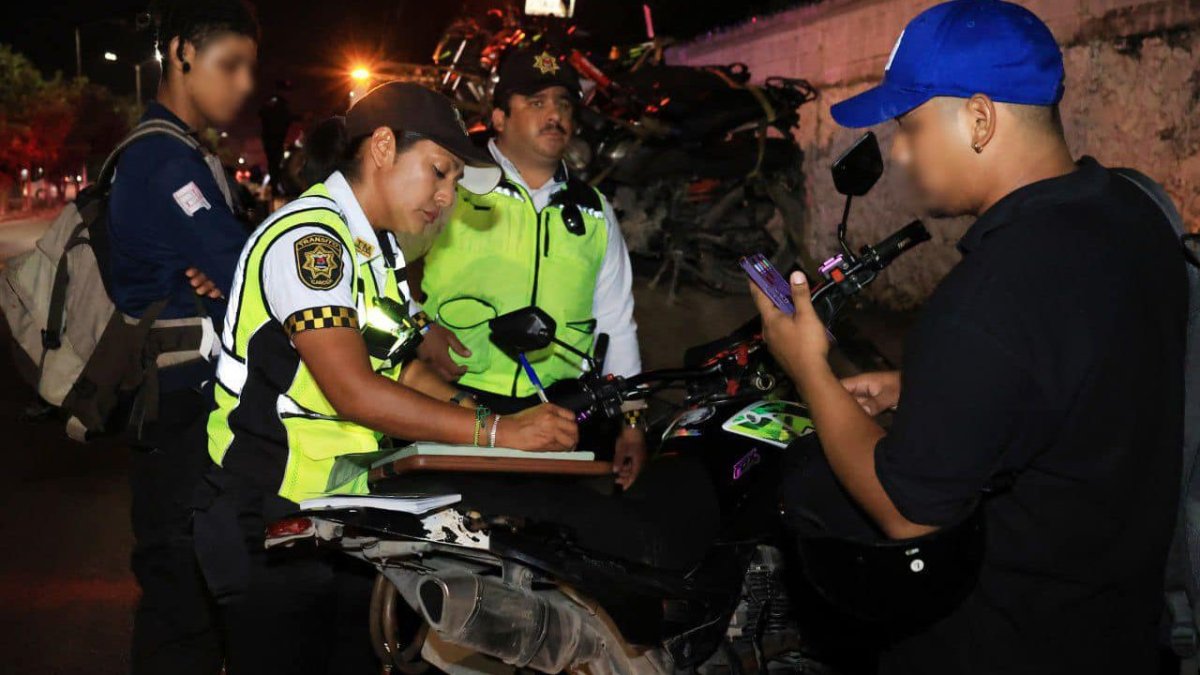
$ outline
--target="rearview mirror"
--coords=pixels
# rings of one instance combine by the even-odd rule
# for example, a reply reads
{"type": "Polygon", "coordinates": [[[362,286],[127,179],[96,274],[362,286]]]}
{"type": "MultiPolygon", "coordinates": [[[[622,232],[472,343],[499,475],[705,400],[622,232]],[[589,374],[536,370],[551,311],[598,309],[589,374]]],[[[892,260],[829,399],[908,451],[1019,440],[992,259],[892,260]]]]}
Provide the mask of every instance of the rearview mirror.
{"type": "Polygon", "coordinates": [[[864,196],[875,184],[883,173],[883,162],[877,139],[873,132],[868,131],[861,137],[834,162],[831,169],[835,187],[839,193],[852,197],[864,196]]]}
{"type": "Polygon", "coordinates": [[[540,350],[550,345],[554,340],[557,322],[543,310],[535,306],[529,306],[491,319],[488,323],[491,333],[491,340],[505,351],[513,354],[540,350]]]}

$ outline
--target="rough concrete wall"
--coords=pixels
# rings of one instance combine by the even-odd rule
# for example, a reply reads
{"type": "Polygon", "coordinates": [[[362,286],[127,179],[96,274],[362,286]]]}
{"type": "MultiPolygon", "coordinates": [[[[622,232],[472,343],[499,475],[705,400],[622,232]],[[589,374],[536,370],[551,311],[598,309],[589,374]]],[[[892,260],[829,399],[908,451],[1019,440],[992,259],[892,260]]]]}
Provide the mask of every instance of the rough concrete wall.
{"type": "MultiPolygon", "coordinates": [[[[1077,155],[1090,154],[1108,166],[1134,166],[1165,184],[1193,231],[1200,228],[1200,0],[1038,0],[1024,3],[1047,22],[1063,47],[1068,84],[1062,108],[1069,142],[1077,155]]],[[[807,242],[817,255],[835,250],[834,227],[841,215],[842,199],[834,190],[828,171],[831,161],[861,133],[836,126],[829,114],[830,105],[877,83],[891,49],[905,22],[933,3],[925,0],[831,0],[791,10],[674,48],[670,62],[693,65],[744,61],[758,81],[772,75],[805,77],[818,86],[822,97],[802,111],[801,124],[794,134],[804,149],[810,222],[807,242]]],[[[963,219],[926,221],[935,238],[892,266],[870,292],[874,299],[893,308],[906,308],[920,304],[959,257],[953,245],[969,223],[963,219]]],[[[874,191],[856,202],[850,218],[850,240],[856,244],[879,239],[919,215],[903,193],[902,182],[887,169],[874,191]]],[[[886,124],[875,129],[886,152],[894,125],[886,124]]]]}

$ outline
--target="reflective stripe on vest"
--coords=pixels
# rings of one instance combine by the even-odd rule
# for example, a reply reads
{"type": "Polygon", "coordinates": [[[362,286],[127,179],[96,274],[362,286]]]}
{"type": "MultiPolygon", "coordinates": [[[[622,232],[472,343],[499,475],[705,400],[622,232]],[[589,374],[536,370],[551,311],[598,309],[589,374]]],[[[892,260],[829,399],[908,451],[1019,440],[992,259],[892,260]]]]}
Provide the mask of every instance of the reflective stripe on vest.
{"type": "MultiPolygon", "coordinates": [[[[475,196],[460,189],[454,215],[426,257],[421,289],[428,295],[423,305],[427,313],[454,331],[473,354],[469,357],[451,356],[469,368],[459,381],[462,385],[507,396],[532,396],[536,390],[517,362],[490,342],[487,321],[492,317],[535,304],[555,318],[558,337],[582,352],[591,351],[595,329],[593,304],[596,282],[607,245],[607,224],[603,212],[580,207],[585,229],[580,235],[568,232],[558,205],[549,205],[538,214],[527,191],[507,180],[488,195],[475,196]]],[[[527,355],[544,385],[580,375],[581,358],[556,345],[527,355]]]]}
{"type": "MultiPolygon", "coordinates": [[[[217,368],[216,409],[208,419],[209,451],[214,461],[223,466],[269,466],[269,475],[248,476],[263,486],[278,490],[279,495],[294,502],[327,493],[366,492],[365,477],[341,486],[327,485],[335,460],[342,455],[377,451],[380,437],[375,431],[339,417],[293,349],[286,349],[281,326],[270,314],[261,283],[260,269],[265,253],[278,238],[296,227],[316,226],[324,228],[339,239],[352,259],[351,281],[361,324],[380,296],[406,304],[391,274],[378,278],[353,244],[353,235],[322,184],[317,184],[291,205],[272,215],[252,236],[239,265],[239,274],[234,281],[220,360],[217,368]],[[286,439],[286,462],[280,461],[281,452],[270,452],[269,442],[274,438],[286,439]],[[279,348],[268,350],[254,348],[257,340],[267,340],[279,348]],[[236,462],[237,453],[251,453],[254,461],[236,462]]],[[[394,380],[399,377],[400,367],[372,358],[371,365],[376,371],[394,380]]]]}

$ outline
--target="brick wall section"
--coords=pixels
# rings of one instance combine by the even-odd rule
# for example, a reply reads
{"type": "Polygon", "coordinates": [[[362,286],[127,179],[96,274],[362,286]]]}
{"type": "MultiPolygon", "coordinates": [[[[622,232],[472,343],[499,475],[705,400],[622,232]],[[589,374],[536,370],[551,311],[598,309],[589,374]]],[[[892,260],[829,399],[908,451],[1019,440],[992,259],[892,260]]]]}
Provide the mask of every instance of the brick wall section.
{"type": "MultiPolygon", "coordinates": [[[[1192,230],[1200,230],[1200,0],[1032,0],[1023,3],[1045,20],[1064,49],[1067,83],[1063,112],[1068,138],[1076,155],[1090,154],[1109,166],[1134,166],[1162,182],[1175,200],[1192,230]]],[[[668,62],[679,64],[747,63],[756,81],[772,75],[804,77],[818,87],[822,97],[804,109],[796,137],[804,149],[810,222],[805,238],[816,254],[834,250],[833,228],[841,214],[841,197],[835,193],[827,170],[835,155],[860,133],[838,127],[829,115],[830,105],[877,83],[897,36],[909,19],[935,3],[925,0],[829,0],[825,3],[796,8],[672,48],[668,62]]],[[[935,239],[897,262],[870,292],[874,299],[890,307],[905,308],[919,304],[959,257],[953,245],[969,223],[963,220],[927,221],[935,239]]],[[[918,215],[905,197],[898,177],[889,171],[873,192],[856,204],[851,216],[850,239],[858,243],[876,240],[918,215]]],[[[876,129],[886,153],[893,126],[887,123],[876,129]]]]}

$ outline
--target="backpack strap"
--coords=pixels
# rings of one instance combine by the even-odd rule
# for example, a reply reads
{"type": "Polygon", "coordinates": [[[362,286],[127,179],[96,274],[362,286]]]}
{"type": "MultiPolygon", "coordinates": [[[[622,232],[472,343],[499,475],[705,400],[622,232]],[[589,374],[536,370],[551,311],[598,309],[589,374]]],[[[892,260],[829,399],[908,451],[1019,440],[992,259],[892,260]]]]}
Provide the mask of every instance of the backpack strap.
{"type": "Polygon", "coordinates": [[[1170,645],[1177,655],[1184,657],[1195,655],[1200,647],[1200,634],[1196,612],[1200,594],[1200,475],[1197,471],[1197,458],[1200,453],[1200,261],[1191,247],[1197,241],[1196,236],[1187,233],[1181,216],[1162,186],[1143,174],[1132,169],[1122,168],[1113,171],[1138,187],[1159,206],[1180,242],[1187,269],[1189,291],[1184,373],[1185,383],[1185,404],[1181,496],[1175,532],[1167,562],[1165,591],[1167,608],[1170,618],[1170,645]]]}
{"type": "Polygon", "coordinates": [[[144,138],[160,134],[171,136],[193,149],[202,151],[199,143],[195,138],[167,120],[153,119],[141,122],[137,125],[121,140],[104,161],[96,184],[107,190],[111,183],[119,159],[124,150],[136,142],[144,138]]]}
{"type": "Polygon", "coordinates": [[[107,192],[111,185],[120,156],[130,146],[141,139],[156,135],[165,135],[170,136],[202,154],[203,159],[230,209],[237,213],[231,187],[218,157],[211,153],[192,135],[179,128],[176,124],[160,119],[150,119],[142,122],[135,126],[126,137],[122,139],[105,160],[96,184],[100,192],[107,192]]]}

